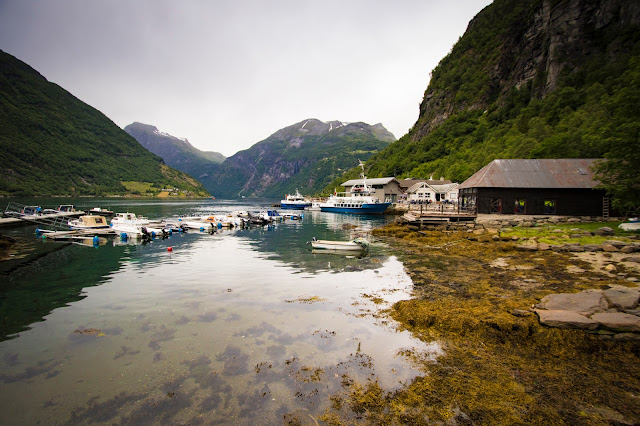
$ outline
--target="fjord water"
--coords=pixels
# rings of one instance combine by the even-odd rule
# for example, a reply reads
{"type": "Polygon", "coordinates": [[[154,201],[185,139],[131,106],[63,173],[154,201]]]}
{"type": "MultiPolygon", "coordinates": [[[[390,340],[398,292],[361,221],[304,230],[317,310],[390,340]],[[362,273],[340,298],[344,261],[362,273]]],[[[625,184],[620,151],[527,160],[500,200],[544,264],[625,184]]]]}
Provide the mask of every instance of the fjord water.
{"type": "MultiPolygon", "coordinates": [[[[369,254],[363,257],[313,253],[307,243],[311,238],[344,240],[370,231],[390,219],[386,217],[363,217],[306,211],[303,221],[287,221],[271,226],[209,233],[191,232],[144,244],[123,243],[113,239],[97,248],[36,239],[34,226],[1,230],[24,241],[24,254],[1,265],[0,346],[0,406],[5,424],[256,424],[280,424],[286,417],[312,423],[330,406],[329,396],[348,391],[348,383],[378,382],[383,389],[392,390],[420,373],[405,355],[409,349],[430,357],[439,351],[398,330],[379,311],[397,300],[407,298],[412,285],[401,264],[383,244],[373,241],[369,254]]],[[[132,212],[154,218],[265,209],[275,200],[228,201],[214,200],[164,201],[160,200],[88,199],[80,200],[23,200],[24,204],[54,205],[70,202],[88,208],[101,205],[119,212],[132,212]]]]}

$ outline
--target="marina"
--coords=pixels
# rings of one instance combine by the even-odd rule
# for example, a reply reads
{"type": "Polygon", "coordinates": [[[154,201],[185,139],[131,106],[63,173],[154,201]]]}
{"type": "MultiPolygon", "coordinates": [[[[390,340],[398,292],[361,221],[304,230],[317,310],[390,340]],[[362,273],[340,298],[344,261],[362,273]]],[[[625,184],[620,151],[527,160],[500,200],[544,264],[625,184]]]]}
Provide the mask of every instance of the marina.
{"type": "MultiPolygon", "coordinates": [[[[221,228],[212,233],[194,229],[147,241],[98,236],[98,245],[82,243],[83,231],[67,232],[67,240],[36,237],[37,224],[3,229],[4,234],[27,243],[24,254],[0,263],[4,295],[0,309],[4,319],[0,344],[0,361],[3,365],[0,381],[5,394],[0,404],[6,422],[13,424],[126,423],[165,424],[224,423],[247,424],[259,417],[266,424],[280,424],[285,413],[297,413],[307,419],[318,418],[330,404],[330,396],[341,391],[345,378],[362,383],[375,379],[383,389],[392,390],[421,373],[404,353],[410,348],[435,357],[441,350],[399,331],[375,312],[409,296],[412,284],[401,263],[380,244],[372,241],[365,255],[316,253],[308,243],[314,236],[321,240],[348,241],[369,235],[371,230],[393,219],[383,216],[340,215],[306,211],[302,220],[285,220],[244,228],[221,228]]],[[[150,219],[225,216],[236,211],[266,211],[272,200],[227,201],[218,199],[177,202],[153,200],[107,200],[114,212],[130,212],[150,219]]]]}

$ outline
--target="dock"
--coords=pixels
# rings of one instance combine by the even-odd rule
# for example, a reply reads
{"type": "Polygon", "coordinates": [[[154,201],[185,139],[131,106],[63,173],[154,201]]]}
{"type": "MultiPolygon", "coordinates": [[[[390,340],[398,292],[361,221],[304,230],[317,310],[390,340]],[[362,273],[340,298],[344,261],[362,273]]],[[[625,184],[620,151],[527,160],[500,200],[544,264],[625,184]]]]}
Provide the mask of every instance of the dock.
{"type": "Polygon", "coordinates": [[[78,217],[86,213],[80,211],[75,212],[65,212],[37,215],[30,215],[22,217],[0,217],[0,227],[19,226],[37,224],[48,224],[53,221],[66,221],[71,218],[78,217]]]}
{"type": "Polygon", "coordinates": [[[412,226],[420,229],[424,226],[430,226],[447,225],[451,223],[466,222],[474,222],[477,216],[475,212],[456,209],[457,210],[449,209],[425,209],[421,208],[420,210],[409,210],[402,216],[402,220],[412,226]]]}

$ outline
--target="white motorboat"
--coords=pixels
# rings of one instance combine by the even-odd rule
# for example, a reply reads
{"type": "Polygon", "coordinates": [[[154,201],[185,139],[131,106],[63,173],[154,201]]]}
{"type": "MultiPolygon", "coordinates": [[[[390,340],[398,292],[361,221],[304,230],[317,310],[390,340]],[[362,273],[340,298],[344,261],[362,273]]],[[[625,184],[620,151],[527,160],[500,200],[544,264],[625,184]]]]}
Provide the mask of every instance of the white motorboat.
{"type": "Polygon", "coordinates": [[[139,226],[144,226],[149,224],[151,222],[145,217],[141,216],[137,216],[133,213],[116,213],[114,217],[111,221],[111,225],[120,224],[129,224],[139,226]]]}
{"type": "Polygon", "coordinates": [[[279,221],[283,220],[283,216],[278,213],[278,211],[274,210],[268,210],[259,213],[258,216],[262,219],[268,222],[272,222],[279,221]]]}
{"type": "Polygon", "coordinates": [[[303,214],[301,213],[288,212],[284,212],[281,214],[284,218],[294,220],[299,220],[303,218],[303,214]]]}
{"type": "Polygon", "coordinates": [[[369,246],[369,242],[365,239],[361,238],[357,238],[350,241],[342,241],[322,240],[318,240],[314,237],[312,241],[310,242],[314,250],[325,250],[348,251],[362,251],[367,250],[369,246]]]}

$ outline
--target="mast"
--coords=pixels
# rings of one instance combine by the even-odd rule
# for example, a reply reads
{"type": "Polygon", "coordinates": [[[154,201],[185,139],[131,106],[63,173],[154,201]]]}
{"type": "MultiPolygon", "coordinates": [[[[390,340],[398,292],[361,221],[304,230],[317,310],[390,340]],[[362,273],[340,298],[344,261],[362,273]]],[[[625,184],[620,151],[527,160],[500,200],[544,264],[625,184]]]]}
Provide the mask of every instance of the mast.
{"type": "Polygon", "coordinates": [[[366,193],[370,193],[369,189],[366,183],[366,178],[364,168],[364,164],[361,160],[357,160],[359,161],[359,166],[360,166],[362,170],[361,175],[360,175],[363,180],[363,192],[366,193]]]}

